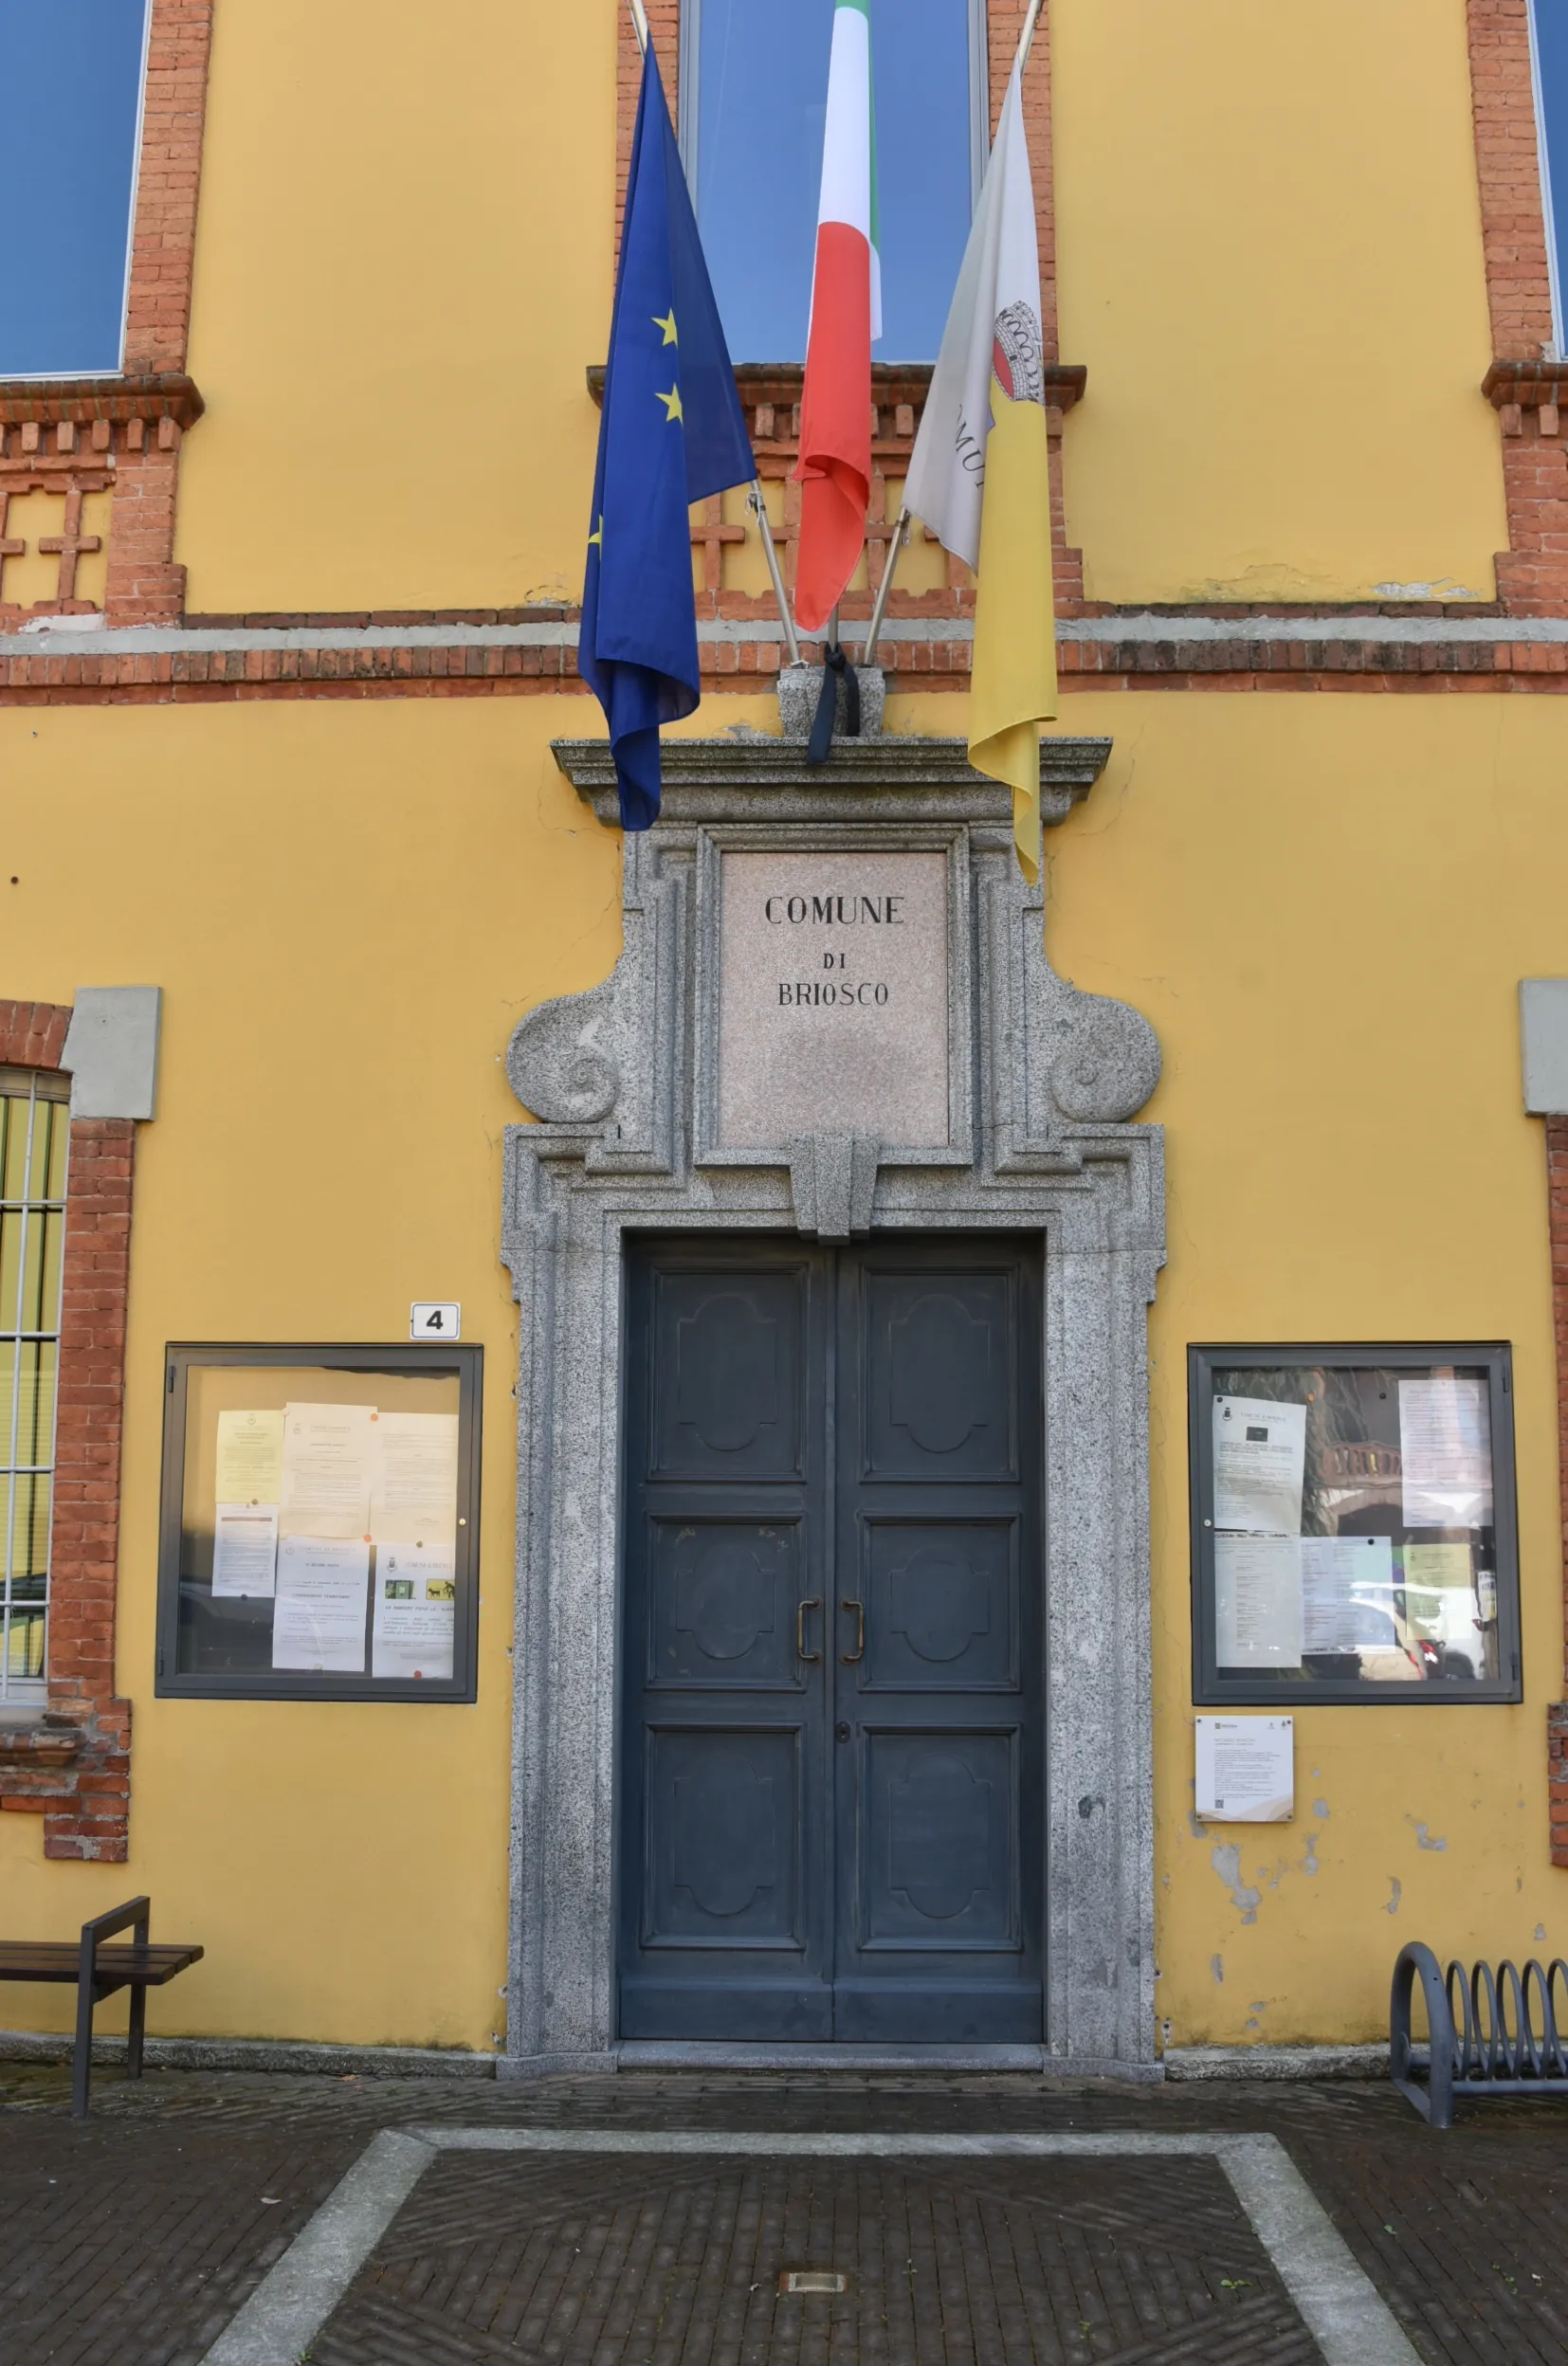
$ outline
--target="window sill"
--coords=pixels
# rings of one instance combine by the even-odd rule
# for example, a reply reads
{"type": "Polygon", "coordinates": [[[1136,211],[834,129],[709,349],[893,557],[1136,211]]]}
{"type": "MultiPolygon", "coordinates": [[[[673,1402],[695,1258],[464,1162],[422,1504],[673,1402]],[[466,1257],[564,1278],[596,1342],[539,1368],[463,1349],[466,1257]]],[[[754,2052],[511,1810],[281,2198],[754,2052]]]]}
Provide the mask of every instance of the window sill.
{"type": "Polygon", "coordinates": [[[83,1738],[81,1726],[47,1711],[43,1704],[12,1704],[0,1707],[0,1772],[68,1765],[81,1755],[83,1738]]]}

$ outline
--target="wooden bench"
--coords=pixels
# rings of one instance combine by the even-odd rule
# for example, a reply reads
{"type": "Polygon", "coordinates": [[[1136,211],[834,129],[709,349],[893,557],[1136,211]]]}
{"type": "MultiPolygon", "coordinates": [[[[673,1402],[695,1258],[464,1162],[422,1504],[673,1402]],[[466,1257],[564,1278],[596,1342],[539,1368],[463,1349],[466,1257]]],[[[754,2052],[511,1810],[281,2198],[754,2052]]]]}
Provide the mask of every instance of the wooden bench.
{"type": "Polygon", "coordinates": [[[132,1991],[126,2068],[129,2079],[141,2076],[147,1989],[165,1984],[205,1955],[202,1946],[149,1944],[150,1901],[142,1896],[82,1925],[80,1942],[0,1942],[0,1981],[76,1984],[78,1995],[73,2065],[72,2117],[82,2120],[88,2115],[94,2011],[97,2002],[128,1986],[132,1991]],[[131,1945],[104,1945],[100,1942],[130,1927],[134,1935],[131,1945]]]}

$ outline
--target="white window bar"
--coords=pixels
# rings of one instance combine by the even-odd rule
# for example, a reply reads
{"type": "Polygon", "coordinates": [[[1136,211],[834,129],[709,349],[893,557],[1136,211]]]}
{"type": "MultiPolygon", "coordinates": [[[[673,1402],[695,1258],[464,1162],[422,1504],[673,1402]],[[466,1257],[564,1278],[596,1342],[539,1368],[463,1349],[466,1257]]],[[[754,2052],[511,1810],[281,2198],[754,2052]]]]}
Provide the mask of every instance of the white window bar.
{"type": "Polygon", "coordinates": [[[49,1072],[0,1067],[0,1447],[7,1457],[0,1468],[0,1706],[41,1702],[46,1696],[48,1555],[52,1507],[68,1124],[68,1080],[49,1072]]]}

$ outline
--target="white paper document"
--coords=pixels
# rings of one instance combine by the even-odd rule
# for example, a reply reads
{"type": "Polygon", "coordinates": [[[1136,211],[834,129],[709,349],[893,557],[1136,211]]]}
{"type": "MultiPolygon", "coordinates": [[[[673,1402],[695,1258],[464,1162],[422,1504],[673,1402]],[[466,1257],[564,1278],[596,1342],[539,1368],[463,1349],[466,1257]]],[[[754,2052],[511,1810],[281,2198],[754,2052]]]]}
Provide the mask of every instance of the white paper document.
{"type": "Polygon", "coordinates": [[[1306,1406],[1216,1395],[1212,1410],[1215,1529],[1289,1536],[1301,1534],[1306,1406]]]}
{"type": "Polygon", "coordinates": [[[374,1407],[298,1402],[284,1408],[281,1535],[362,1540],[368,1535],[374,1407]]]}
{"type": "Polygon", "coordinates": [[[1385,1537],[1310,1538],[1302,1540],[1303,1648],[1307,1655],[1396,1650],[1400,1646],[1394,1616],[1394,1570],[1391,1540],[1385,1537]]]}
{"type": "Polygon", "coordinates": [[[1221,1667],[1297,1669],[1301,1666],[1303,1644],[1302,1539],[1288,1537],[1217,1534],[1214,1540],[1215,1630],[1216,1661],[1221,1667]]]}
{"type": "Polygon", "coordinates": [[[448,1680],[452,1676],[455,1629],[455,1550],[450,1544],[411,1546],[393,1544],[378,1550],[373,1622],[373,1676],[448,1680]]]}
{"type": "Polygon", "coordinates": [[[282,1490],[284,1414],[282,1410],[222,1410],[217,1416],[215,1499],[220,1504],[278,1503],[282,1490]]]}
{"type": "Polygon", "coordinates": [[[370,1546],[365,1541],[284,1535],[279,1541],[271,1662],[274,1669],[364,1673],[370,1546]]]}
{"type": "Polygon", "coordinates": [[[215,1508],[212,1592],[215,1596],[269,1598],[274,1594],[279,1517],[277,1503],[219,1502],[215,1508]]]}
{"type": "Polygon", "coordinates": [[[456,1414],[382,1411],[373,1426],[371,1533],[378,1543],[384,1540],[456,1540],[459,1418],[456,1414]]]}
{"type": "Polygon", "coordinates": [[[1290,1821],[1294,1812],[1293,1718],[1256,1717],[1199,1717],[1196,1720],[1196,1811],[1200,1820],[1258,1823],[1290,1821]]]}
{"type": "Polygon", "coordinates": [[[1485,1382],[1481,1379],[1436,1376],[1398,1380],[1402,1465],[1402,1517],[1406,1527],[1483,1527],[1493,1520],[1489,1413],[1485,1382]]]}

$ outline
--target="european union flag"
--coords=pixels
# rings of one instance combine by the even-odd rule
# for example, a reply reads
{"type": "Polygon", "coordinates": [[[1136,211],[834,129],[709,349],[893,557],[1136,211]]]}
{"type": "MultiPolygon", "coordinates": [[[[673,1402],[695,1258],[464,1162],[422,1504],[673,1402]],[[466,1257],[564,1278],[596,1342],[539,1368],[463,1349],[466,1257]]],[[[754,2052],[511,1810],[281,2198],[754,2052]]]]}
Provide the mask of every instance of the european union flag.
{"type": "Polygon", "coordinates": [[[616,768],[623,827],[644,830],[657,819],[661,791],[659,726],[692,713],[700,701],[700,678],[688,504],[754,478],[756,467],[651,43],[646,54],[629,174],[603,404],[577,665],[606,712],[616,768]]]}

